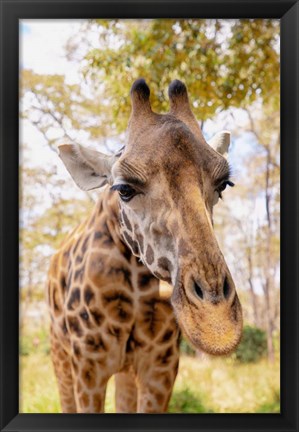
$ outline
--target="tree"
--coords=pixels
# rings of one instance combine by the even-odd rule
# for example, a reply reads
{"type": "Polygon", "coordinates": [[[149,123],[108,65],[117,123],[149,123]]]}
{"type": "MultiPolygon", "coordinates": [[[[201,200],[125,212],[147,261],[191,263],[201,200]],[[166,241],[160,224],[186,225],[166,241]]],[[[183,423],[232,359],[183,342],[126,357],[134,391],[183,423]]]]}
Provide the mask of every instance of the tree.
{"type": "Polygon", "coordinates": [[[102,138],[101,143],[109,151],[105,138],[113,136],[113,131],[110,126],[109,117],[109,110],[104,108],[100,103],[100,91],[91,95],[80,85],[72,85],[67,83],[64,76],[60,75],[44,75],[36,74],[28,69],[22,72],[21,88],[22,102],[22,118],[29,120],[42,134],[51,148],[59,141],[75,142],[77,140],[97,139],[102,138]]]}
{"type": "Polygon", "coordinates": [[[102,87],[104,97],[113,113],[114,123],[119,131],[123,131],[126,126],[130,111],[129,90],[135,78],[142,77],[147,79],[154,95],[152,105],[155,110],[164,112],[169,110],[166,93],[168,84],[175,78],[183,80],[187,85],[196,117],[202,121],[229,107],[247,107],[259,98],[264,102],[270,100],[278,106],[279,98],[275,86],[279,86],[279,54],[277,47],[279,32],[279,22],[274,20],[238,20],[229,22],[221,20],[185,20],[169,19],[143,21],[99,20],[94,23],[94,32],[98,27],[99,39],[98,46],[92,49],[85,55],[84,76],[94,88],[102,87]]]}
{"type": "Polygon", "coordinates": [[[67,46],[69,56],[75,56],[80,63],[83,74],[81,85],[68,85],[63,76],[36,75],[30,71],[24,71],[21,86],[23,95],[26,95],[28,109],[24,108],[24,115],[28,118],[29,110],[32,122],[44,133],[51,144],[48,132],[52,127],[59,127],[62,135],[73,140],[77,137],[76,131],[83,130],[93,139],[114,136],[126,129],[130,112],[129,91],[134,80],[142,76],[149,82],[152,92],[152,108],[159,112],[166,112],[169,108],[167,94],[167,86],[175,78],[182,79],[187,85],[196,117],[202,122],[218,113],[231,107],[248,108],[257,98],[265,103],[270,100],[277,108],[280,94],[276,91],[279,86],[279,21],[270,19],[254,20],[206,20],[200,19],[181,20],[173,19],[161,20],[94,20],[83,24],[81,33],[70,40],[67,46]],[[98,43],[92,49],[88,41],[90,33],[99,35],[98,43]]]}

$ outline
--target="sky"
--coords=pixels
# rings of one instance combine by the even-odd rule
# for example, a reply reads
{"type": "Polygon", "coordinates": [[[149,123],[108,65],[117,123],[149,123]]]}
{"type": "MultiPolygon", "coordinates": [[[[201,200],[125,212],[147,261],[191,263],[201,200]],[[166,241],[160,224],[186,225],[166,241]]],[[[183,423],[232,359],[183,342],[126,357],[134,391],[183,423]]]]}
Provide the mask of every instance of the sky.
{"type": "Polygon", "coordinates": [[[77,32],[82,24],[82,20],[20,20],[20,65],[22,68],[31,69],[37,73],[46,74],[65,74],[69,83],[79,83],[80,80],[78,72],[78,66],[75,62],[71,62],[66,59],[64,47],[69,37],[77,32]]]}

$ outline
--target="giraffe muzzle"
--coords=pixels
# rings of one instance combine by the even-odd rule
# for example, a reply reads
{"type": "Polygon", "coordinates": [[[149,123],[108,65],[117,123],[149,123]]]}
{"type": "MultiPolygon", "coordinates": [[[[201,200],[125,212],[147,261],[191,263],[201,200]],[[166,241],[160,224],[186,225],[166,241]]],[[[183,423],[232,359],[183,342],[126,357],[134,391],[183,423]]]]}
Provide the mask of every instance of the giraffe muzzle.
{"type": "Polygon", "coordinates": [[[228,354],[236,348],[241,338],[243,323],[241,306],[233,282],[230,277],[224,277],[223,281],[218,289],[205,287],[192,277],[189,277],[187,283],[180,283],[175,287],[171,298],[171,302],[178,321],[182,330],[187,338],[193,345],[209,354],[216,355],[221,355],[228,354]]]}

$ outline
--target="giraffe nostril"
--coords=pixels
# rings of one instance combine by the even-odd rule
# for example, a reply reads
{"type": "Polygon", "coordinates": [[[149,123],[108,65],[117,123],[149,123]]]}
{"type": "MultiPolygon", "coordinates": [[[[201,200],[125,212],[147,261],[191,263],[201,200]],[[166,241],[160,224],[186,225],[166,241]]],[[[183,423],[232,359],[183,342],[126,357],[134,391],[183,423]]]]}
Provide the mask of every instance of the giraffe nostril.
{"type": "Polygon", "coordinates": [[[195,282],[194,283],[194,290],[197,296],[201,299],[203,299],[203,292],[200,286],[195,282]]]}
{"type": "Polygon", "coordinates": [[[227,277],[225,277],[223,288],[223,294],[226,299],[229,297],[231,291],[229,283],[227,277]]]}

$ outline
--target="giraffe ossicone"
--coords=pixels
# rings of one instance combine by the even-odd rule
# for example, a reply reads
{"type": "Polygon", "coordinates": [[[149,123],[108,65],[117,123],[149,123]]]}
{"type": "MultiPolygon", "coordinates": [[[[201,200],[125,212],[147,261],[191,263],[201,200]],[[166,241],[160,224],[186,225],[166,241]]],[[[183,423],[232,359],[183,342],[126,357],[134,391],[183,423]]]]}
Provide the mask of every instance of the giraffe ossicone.
{"type": "Polygon", "coordinates": [[[169,86],[170,112],[162,115],[152,111],[149,98],[150,91],[145,81],[140,78],[131,87],[132,111],[128,126],[127,143],[119,153],[111,156],[74,144],[59,146],[60,157],[76,183],[83,191],[103,187],[93,213],[67,237],[60,249],[52,258],[49,274],[48,296],[51,318],[52,356],[59,387],[63,412],[103,412],[107,380],[116,374],[116,408],[118,412],[166,412],[178,368],[179,350],[179,335],[181,330],[195,347],[214,355],[228,354],[238,345],[242,331],[242,312],[232,277],[217,243],[213,228],[213,208],[227,186],[232,185],[228,163],[224,156],[228,151],[231,135],[225,130],[207,143],[192,112],[186,86],[176,79],[169,86]],[[159,283],[173,287],[169,297],[160,294],[159,283]]]}

